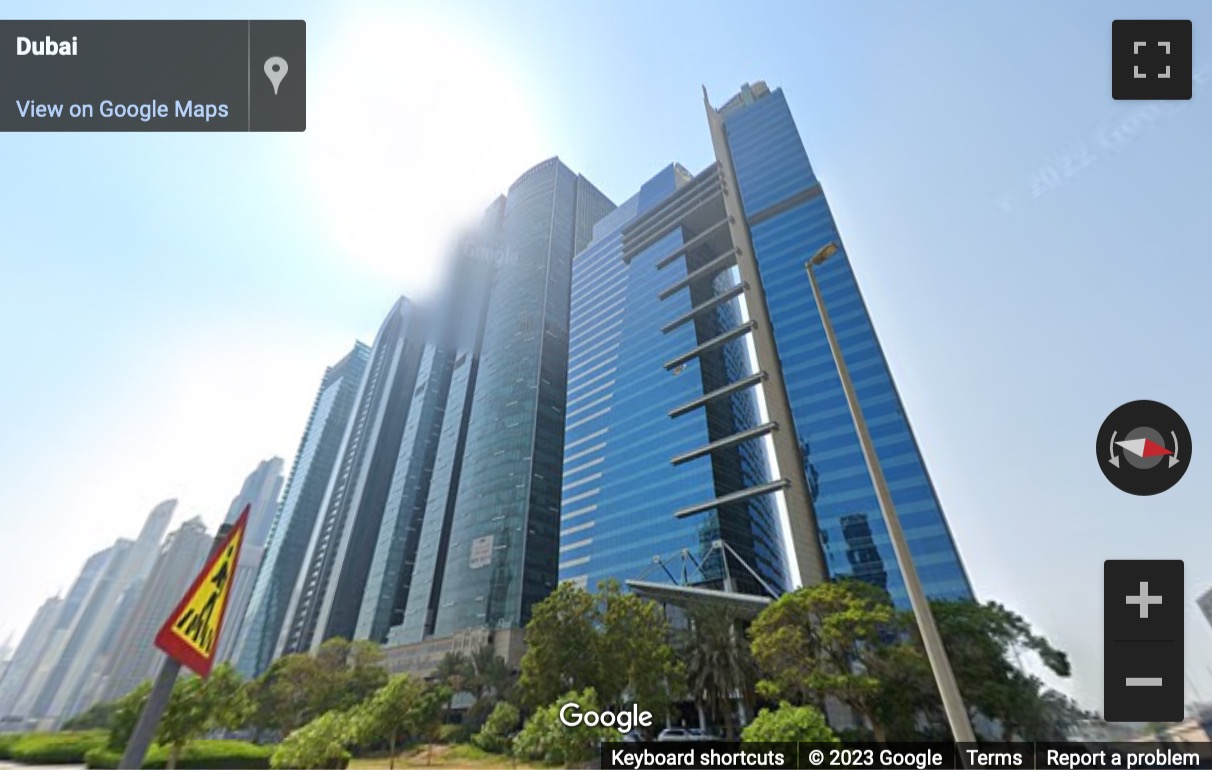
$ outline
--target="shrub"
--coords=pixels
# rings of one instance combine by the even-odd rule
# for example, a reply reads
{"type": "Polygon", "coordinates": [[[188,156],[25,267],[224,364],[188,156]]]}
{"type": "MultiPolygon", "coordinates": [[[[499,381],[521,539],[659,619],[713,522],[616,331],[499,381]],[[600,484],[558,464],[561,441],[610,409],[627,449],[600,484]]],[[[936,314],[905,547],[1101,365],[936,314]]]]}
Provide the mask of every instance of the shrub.
{"type": "Polygon", "coordinates": [[[11,746],[22,736],[13,732],[12,734],[0,734],[0,760],[7,760],[11,759],[11,746]]]}
{"type": "Polygon", "coordinates": [[[518,709],[510,703],[503,701],[497,704],[487,719],[482,729],[472,739],[473,743],[480,748],[490,752],[500,753],[505,751],[508,747],[509,737],[518,726],[520,719],[520,715],[518,709]]]}
{"type": "Polygon", "coordinates": [[[839,742],[838,738],[828,725],[820,711],[810,706],[792,706],[784,701],[777,710],[763,709],[755,719],[743,730],[742,740],[748,742],[839,742]]]}
{"type": "Polygon", "coordinates": [[[13,761],[30,765],[62,765],[83,763],[85,755],[89,750],[104,745],[108,735],[102,731],[33,733],[23,735],[10,745],[9,750],[10,757],[13,761]]]}
{"type": "Polygon", "coordinates": [[[305,770],[344,768],[352,756],[347,748],[356,738],[355,724],[347,713],[329,711],[288,735],[272,754],[271,768],[297,768],[305,770]]]}
{"type": "Polygon", "coordinates": [[[450,745],[465,742],[466,738],[465,730],[462,725],[452,724],[443,724],[437,733],[437,742],[446,745],[450,745]]]}
{"type": "MultiPolygon", "coordinates": [[[[220,768],[227,770],[267,770],[270,766],[270,760],[274,747],[257,745],[241,741],[221,740],[197,740],[187,745],[177,763],[178,770],[208,770],[220,768]]],[[[112,770],[117,767],[121,758],[121,753],[103,746],[88,752],[84,760],[88,767],[100,770],[112,770]]],[[[161,770],[166,767],[169,753],[169,748],[157,745],[150,749],[143,765],[146,770],[161,770]]]]}
{"type": "Polygon", "coordinates": [[[558,714],[561,707],[570,702],[578,704],[585,711],[597,710],[597,693],[592,687],[580,692],[571,692],[553,704],[536,710],[513,741],[513,752],[521,758],[568,766],[584,763],[596,754],[601,741],[618,740],[620,734],[612,728],[584,726],[569,727],[560,722],[558,714]]]}

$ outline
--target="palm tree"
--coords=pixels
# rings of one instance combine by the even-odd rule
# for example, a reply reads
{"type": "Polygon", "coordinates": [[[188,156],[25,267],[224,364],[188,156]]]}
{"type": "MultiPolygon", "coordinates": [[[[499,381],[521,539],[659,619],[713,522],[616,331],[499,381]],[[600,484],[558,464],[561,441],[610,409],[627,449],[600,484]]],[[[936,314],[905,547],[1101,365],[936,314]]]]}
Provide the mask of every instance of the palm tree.
{"type": "Polygon", "coordinates": [[[467,687],[477,699],[489,695],[505,699],[512,684],[512,674],[505,660],[498,655],[491,644],[484,644],[470,657],[469,666],[471,674],[467,687]]]}
{"type": "Polygon", "coordinates": [[[688,610],[689,626],[684,632],[679,646],[686,665],[687,681],[696,704],[719,720],[722,716],[727,740],[735,740],[737,729],[733,698],[737,697],[748,707],[754,702],[754,684],[757,679],[757,671],[748,646],[736,618],[723,608],[711,605],[699,605],[688,610]]]}

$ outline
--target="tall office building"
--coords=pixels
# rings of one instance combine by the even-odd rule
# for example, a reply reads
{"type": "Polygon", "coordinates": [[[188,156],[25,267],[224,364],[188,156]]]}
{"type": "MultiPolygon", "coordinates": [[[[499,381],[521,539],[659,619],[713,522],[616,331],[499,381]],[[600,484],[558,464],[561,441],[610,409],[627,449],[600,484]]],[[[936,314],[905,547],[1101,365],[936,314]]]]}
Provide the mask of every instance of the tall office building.
{"type": "Polygon", "coordinates": [[[68,680],[61,689],[59,704],[53,711],[60,719],[73,716],[85,710],[99,700],[101,679],[115,650],[115,645],[119,636],[128,623],[135,604],[150,574],[177,506],[177,500],[171,498],[156,505],[150,513],[122,565],[109,595],[98,597],[97,619],[88,638],[84,641],[68,680]]]}
{"type": "Polygon", "coordinates": [[[697,585],[760,594],[764,583],[781,590],[787,583],[779,518],[771,493],[779,487],[770,474],[763,438],[769,431],[752,387],[761,379],[751,366],[745,334],[753,327],[740,301],[741,284],[729,260],[732,250],[718,221],[726,221],[722,203],[706,184],[714,175],[694,177],[675,164],[660,172],[595,229],[594,241],[574,261],[560,558],[560,577],[593,588],[603,579],[638,578],[657,556],[673,559],[688,550],[690,579],[697,585]]]}
{"type": "Polygon", "coordinates": [[[234,573],[216,656],[218,662],[230,662],[242,632],[246,613],[262,563],[270,531],[276,514],[284,480],[282,473],[284,463],[281,458],[275,457],[259,463],[257,468],[246,478],[239,494],[233,499],[224,523],[233,526],[246,505],[249,509],[249,516],[238,562],[234,573]]]}
{"type": "Polygon", "coordinates": [[[133,544],[131,540],[119,539],[114,545],[90,557],[69,592],[51,640],[34,676],[29,682],[16,708],[19,714],[43,727],[53,724],[53,708],[70,671],[74,669],[85,642],[90,636],[104,597],[110,595],[116,576],[133,544]]]}
{"type": "Polygon", "coordinates": [[[210,552],[213,542],[200,518],[195,517],[187,521],[170,534],[158,552],[143,589],[131,610],[128,621],[118,635],[111,655],[98,685],[99,701],[110,701],[125,695],[142,682],[155,676],[164,655],[154,645],[154,638],[189,588],[210,552]]]}
{"type": "Polygon", "coordinates": [[[266,548],[233,653],[236,668],[246,677],[255,677],[264,672],[272,661],[293,589],[299,576],[301,564],[317,519],[328,483],[333,474],[341,444],[371,350],[359,341],[344,358],[325,371],[297,452],[279,511],[270,531],[266,548]]]}
{"type": "MultiPolygon", "coordinates": [[[[446,312],[440,333],[451,349],[450,375],[429,487],[422,514],[411,575],[401,568],[399,587],[408,586],[401,605],[396,597],[390,597],[393,618],[398,611],[403,619],[389,628],[387,643],[393,646],[414,645],[431,636],[441,594],[450,534],[465,451],[471,408],[479,369],[481,345],[493,279],[500,263],[509,261],[508,251],[499,243],[499,228],[506,201],[502,195],[491,205],[479,230],[468,236],[453,261],[446,297],[446,312]]],[[[418,653],[422,662],[447,652],[441,643],[431,653],[418,653]]],[[[367,597],[371,601],[383,602],[383,595],[367,597]]],[[[382,612],[381,604],[374,605],[373,612],[382,612]]]]}
{"type": "Polygon", "coordinates": [[[420,531],[438,447],[454,361],[452,349],[436,339],[426,344],[421,357],[414,393],[370,567],[354,638],[385,642],[389,628],[402,622],[418,546],[420,531]]]}
{"type": "Polygon", "coordinates": [[[40,606],[8,663],[4,677],[0,682],[0,720],[17,715],[14,707],[34,672],[44,652],[48,647],[64,602],[59,596],[48,599],[40,606]]]}
{"type": "Polygon", "coordinates": [[[264,547],[268,541],[269,533],[274,521],[284,481],[283,474],[284,461],[277,456],[260,462],[255,470],[246,477],[239,492],[233,499],[223,523],[234,525],[246,505],[251,509],[242,547],[249,545],[256,547],[264,547]]]}
{"type": "Polygon", "coordinates": [[[467,628],[519,629],[528,622],[532,605],[544,598],[556,585],[568,350],[569,290],[573,255],[590,241],[593,225],[615,206],[585,178],[552,157],[526,172],[508,189],[499,234],[509,257],[496,269],[481,344],[479,370],[473,398],[439,605],[432,632],[439,638],[467,628]]]}
{"type": "MultiPolygon", "coordinates": [[[[791,586],[851,575],[886,587],[897,604],[907,607],[907,598],[805,271],[805,262],[824,245],[841,241],[781,90],[748,84],[718,111],[704,100],[716,162],[692,179],[677,179],[675,193],[655,179],[641,192],[634,218],[620,227],[611,248],[607,231],[576,263],[582,273],[574,291],[574,349],[582,356],[571,364],[560,578],[595,582],[602,577],[630,578],[676,546],[694,552],[718,534],[723,543],[748,542],[746,514],[754,552],[744,560],[759,574],[776,566],[767,512],[777,503],[791,586]],[[664,481],[650,473],[646,496],[628,494],[639,481],[622,452],[663,457],[664,481]],[[642,368],[626,353],[642,350],[628,339],[648,334],[652,351],[642,368]],[[774,473],[765,481],[761,443],[772,450],[774,473]],[[748,374],[733,343],[744,340],[754,369],[748,374]],[[760,423],[752,427],[751,395],[759,395],[760,423]],[[594,250],[617,249],[625,269],[594,250]],[[614,327],[619,335],[617,364],[612,341],[604,341],[614,327]],[[613,292],[612,280],[628,283],[626,292],[613,292]],[[685,521],[696,521],[701,532],[684,530],[685,521]],[[727,514],[742,502],[750,513],[727,514]],[[634,396],[645,391],[652,403],[634,396]]],[[[843,249],[816,271],[926,592],[936,598],[971,598],[971,590],[843,249]]]]}
{"type": "Polygon", "coordinates": [[[452,256],[433,314],[431,333],[421,360],[416,387],[359,616],[356,638],[386,642],[391,628],[399,628],[411,606],[413,615],[432,620],[437,594],[431,590],[437,562],[444,557],[443,526],[431,524],[422,542],[423,524],[431,508],[433,521],[448,523],[454,505],[465,440],[468,411],[463,408],[474,384],[481,335],[496,264],[505,257],[505,250],[495,248],[504,201],[503,195],[491,206],[479,228],[466,233],[452,256]],[[413,574],[424,575],[426,589],[413,591],[413,574]]]}
{"type": "Polygon", "coordinates": [[[420,356],[425,343],[425,326],[417,306],[401,297],[381,325],[374,343],[352,417],[343,438],[339,460],[327,488],[322,509],[312,533],[303,570],[293,591],[289,619],[280,637],[281,652],[299,652],[318,648],[323,641],[336,637],[352,638],[356,628],[357,618],[415,386],[420,356]]]}

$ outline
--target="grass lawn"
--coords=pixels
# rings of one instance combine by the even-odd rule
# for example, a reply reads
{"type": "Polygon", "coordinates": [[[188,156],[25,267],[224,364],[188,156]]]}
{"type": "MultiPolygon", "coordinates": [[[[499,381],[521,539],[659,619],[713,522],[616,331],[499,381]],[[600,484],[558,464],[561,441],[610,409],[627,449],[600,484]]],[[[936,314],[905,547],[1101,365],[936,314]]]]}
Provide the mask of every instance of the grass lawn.
{"type": "MultiPolygon", "coordinates": [[[[528,770],[544,766],[519,762],[514,764],[510,758],[503,755],[486,752],[470,744],[434,745],[432,749],[432,763],[429,762],[429,753],[426,747],[409,748],[397,755],[395,763],[395,768],[463,768],[487,770],[493,768],[528,770]]],[[[384,770],[389,767],[389,759],[385,757],[354,758],[349,765],[350,770],[384,770]]]]}

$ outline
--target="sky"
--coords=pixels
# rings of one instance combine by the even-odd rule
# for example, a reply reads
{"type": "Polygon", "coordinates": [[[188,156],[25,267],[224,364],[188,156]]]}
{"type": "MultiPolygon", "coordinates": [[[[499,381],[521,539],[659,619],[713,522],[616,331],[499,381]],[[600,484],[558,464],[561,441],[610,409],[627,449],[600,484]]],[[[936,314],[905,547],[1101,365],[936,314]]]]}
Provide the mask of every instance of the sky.
{"type": "MultiPolygon", "coordinates": [[[[735,2],[605,2],[257,3],[257,18],[304,18],[308,25],[308,130],[300,134],[5,134],[0,142],[0,344],[7,366],[0,383],[0,586],[0,638],[22,631],[43,599],[66,590],[88,555],[136,532],[154,503],[179,498],[176,524],[194,514],[217,526],[246,474],[267,457],[293,458],[323,369],[372,334],[398,294],[421,298],[433,289],[454,231],[532,165],[555,154],[619,203],[671,160],[697,171],[713,161],[700,87],[720,105],[747,81],[782,87],[838,224],[907,412],[978,597],[1010,606],[1073,659],[1074,676],[1061,686],[1094,709],[1102,704],[1102,568],[1104,559],[1185,559],[1188,696],[1212,700],[1212,628],[1194,607],[1195,596],[1212,587],[1212,466],[1202,442],[1212,434],[1212,301],[1212,6],[1152,2],[1150,17],[1193,19],[1197,86],[1191,102],[1115,102],[1110,95],[1110,21],[1141,16],[1139,3],[757,2],[738,12],[735,2]],[[1132,497],[1106,483],[1092,450],[1100,423],[1116,406],[1142,397],[1164,402],[1184,416],[1195,443],[1189,472],[1175,488],[1154,498],[1132,497]]],[[[160,3],[5,3],[9,18],[169,18],[160,3]]],[[[174,3],[178,18],[247,18],[246,3],[174,3]]]]}

